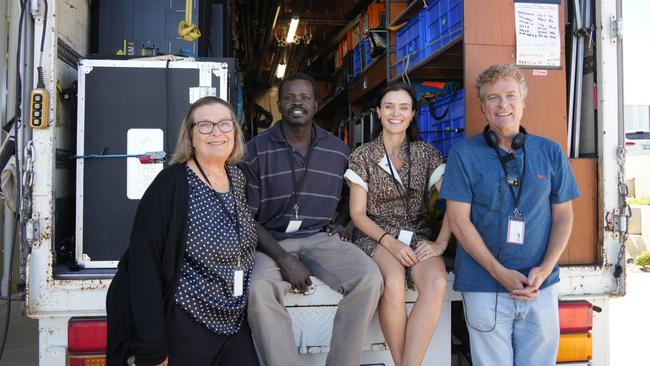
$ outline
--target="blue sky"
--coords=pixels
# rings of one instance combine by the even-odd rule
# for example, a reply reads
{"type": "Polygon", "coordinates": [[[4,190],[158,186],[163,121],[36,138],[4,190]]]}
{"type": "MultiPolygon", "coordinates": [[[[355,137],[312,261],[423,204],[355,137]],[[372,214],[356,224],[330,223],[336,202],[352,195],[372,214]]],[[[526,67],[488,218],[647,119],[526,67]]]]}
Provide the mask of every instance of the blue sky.
{"type": "Polygon", "coordinates": [[[646,0],[623,0],[623,21],[624,39],[623,43],[624,51],[624,97],[626,105],[650,105],[650,1],[646,0]]]}

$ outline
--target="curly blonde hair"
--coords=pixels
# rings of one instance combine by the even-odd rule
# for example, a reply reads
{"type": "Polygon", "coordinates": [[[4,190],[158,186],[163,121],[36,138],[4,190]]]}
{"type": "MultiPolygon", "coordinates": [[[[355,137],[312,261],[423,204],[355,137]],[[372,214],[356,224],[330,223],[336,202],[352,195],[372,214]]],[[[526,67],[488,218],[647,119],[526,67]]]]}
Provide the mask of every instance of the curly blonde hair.
{"type": "Polygon", "coordinates": [[[245,142],[241,128],[236,118],[236,112],[230,103],[220,98],[212,96],[208,96],[199,99],[192,104],[188,109],[181,126],[178,137],[175,152],[169,164],[184,163],[192,159],[195,155],[192,143],[192,129],[195,121],[193,114],[195,110],[203,106],[215,104],[223,105],[228,108],[232,116],[235,134],[234,145],[232,152],[226,161],[227,164],[233,165],[238,163],[243,157],[245,153],[245,142]]]}
{"type": "Polygon", "coordinates": [[[526,97],[527,93],[527,86],[523,74],[519,68],[511,64],[496,64],[498,65],[493,65],[484,70],[478,77],[476,82],[476,86],[480,100],[484,101],[486,96],[484,89],[486,85],[490,84],[490,85],[501,79],[512,78],[519,84],[519,90],[522,97],[526,97]]]}

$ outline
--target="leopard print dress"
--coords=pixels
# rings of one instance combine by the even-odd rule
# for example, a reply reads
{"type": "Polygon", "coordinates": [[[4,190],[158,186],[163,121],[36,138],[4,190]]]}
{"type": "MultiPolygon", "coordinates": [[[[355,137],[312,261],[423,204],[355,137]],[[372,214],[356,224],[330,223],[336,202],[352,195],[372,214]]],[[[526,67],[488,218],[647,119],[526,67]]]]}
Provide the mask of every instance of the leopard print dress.
{"type": "MultiPolygon", "coordinates": [[[[397,172],[404,186],[408,183],[410,173],[410,197],[407,207],[404,203],[404,193],[403,186],[398,189],[389,169],[379,164],[385,156],[382,134],[376,139],[357,148],[349,157],[349,168],[345,175],[348,184],[359,184],[367,191],[367,202],[366,215],[390,235],[396,238],[401,229],[409,230],[415,233],[410,245],[414,250],[417,243],[422,240],[432,240],[431,229],[427,223],[426,212],[430,190],[435,182],[439,180],[444,172],[444,165],[442,156],[434,147],[421,141],[410,142],[410,160],[407,155],[408,143],[406,138],[397,155],[403,163],[397,172]],[[405,212],[408,206],[409,212],[405,212]]],[[[356,229],[353,236],[353,243],[372,257],[377,249],[378,242],[356,229]]],[[[413,284],[409,269],[407,268],[407,284],[409,288],[413,288],[413,284]]],[[[434,255],[440,255],[444,252],[445,248],[436,248],[434,255]]]]}

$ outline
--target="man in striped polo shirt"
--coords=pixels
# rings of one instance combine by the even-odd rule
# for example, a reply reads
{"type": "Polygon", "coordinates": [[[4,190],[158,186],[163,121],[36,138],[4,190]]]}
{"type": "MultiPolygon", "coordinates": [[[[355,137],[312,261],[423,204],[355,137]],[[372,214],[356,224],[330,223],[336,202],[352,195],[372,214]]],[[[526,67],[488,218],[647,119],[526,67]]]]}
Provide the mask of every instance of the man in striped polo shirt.
{"type": "Polygon", "coordinates": [[[250,285],[248,319],[258,351],[267,366],[299,366],[298,355],[290,318],[284,306],[284,296],[292,289],[307,293],[311,284],[310,273],[343,295],[334,320],[327,365],[336,366],[358,365],[363,338],[374,313],[382,288],[381,274],[374,262],[357,247],[343,240],[346,236],[342,226],[347,223],[348,212],[339,213],[339,222],[333,222],[339,204],[344,183],[343,178],[350,149],[339,139],[315,124],[312,120],[316,110],[315,82],[308,74],[296,73],[286,77],[280,84],[278,106],[283,119],[266,132],[248,141],[245,161],[241,165],[249,180],[248,200],[257,222],[259,245],[250,285]]]}

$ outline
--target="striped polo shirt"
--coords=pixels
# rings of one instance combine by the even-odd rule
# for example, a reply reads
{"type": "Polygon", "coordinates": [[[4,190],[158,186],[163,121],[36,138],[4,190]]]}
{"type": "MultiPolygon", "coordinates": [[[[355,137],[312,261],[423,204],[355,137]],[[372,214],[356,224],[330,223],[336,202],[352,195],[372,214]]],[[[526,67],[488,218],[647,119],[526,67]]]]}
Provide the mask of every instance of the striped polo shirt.
{"type": "Polygon", "coordinates": [[[332,221],[338,205],[344,183],[343,179],[350,150],[341,140],[314,123],[310,150],[307,157],[301,155],[296,149],[289,145],[281,130],[281,121],[271,128],[248,142],[246,156],[240,166],[248,178],[248,202],[258,222],[266,228],[276,240],[306,236],[322,231],[323,227],[332,221]],[[302,223],[298,231],[291,233],[285,233],[289,220],[295,217],[294,202],[298,205],[298,216],[302,223]],[[294,189],[294,177],[298,185],[294,189]]]}

